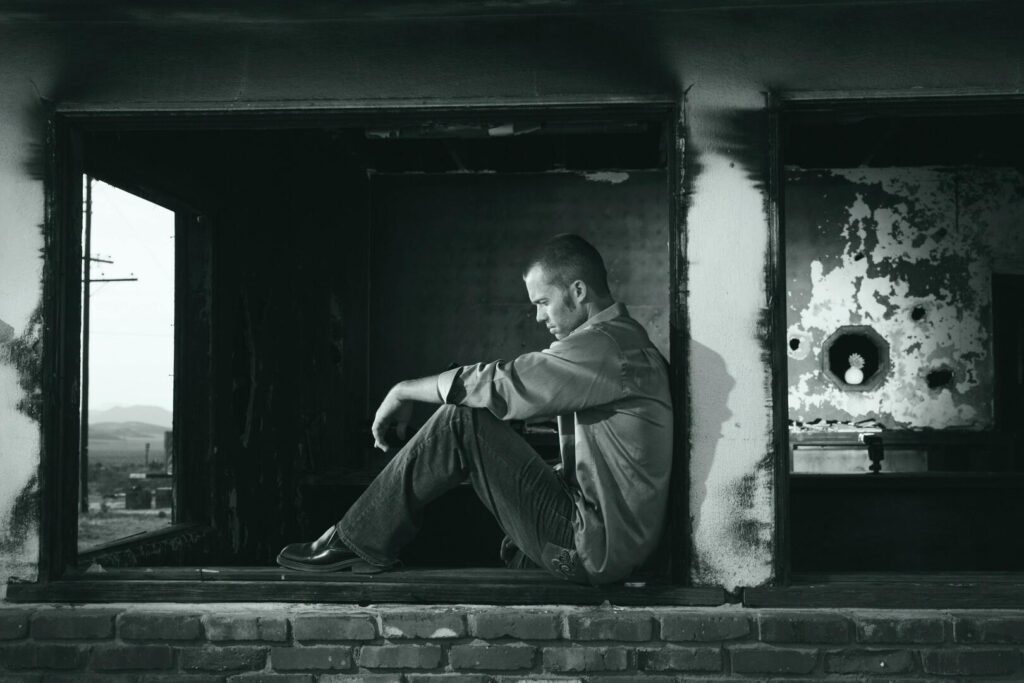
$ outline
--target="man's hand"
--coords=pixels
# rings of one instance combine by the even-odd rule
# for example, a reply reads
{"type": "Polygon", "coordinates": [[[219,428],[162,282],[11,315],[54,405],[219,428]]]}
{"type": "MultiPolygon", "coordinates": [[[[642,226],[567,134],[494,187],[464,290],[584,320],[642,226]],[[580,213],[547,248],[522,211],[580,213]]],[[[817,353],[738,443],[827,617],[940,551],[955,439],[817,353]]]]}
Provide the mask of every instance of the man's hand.
{"type": "Polygon", "coordinates": [[[396,445],[386,443],[385,436],[390,428],[394,427],[400,440],[405,440],[414,403],[419,402],[431,404],[443,403],[437,389],[438,376],[431,376],[418,379],[399,382],[388,393],[376,411],[372,427],[372,431],[375,447],[387,453],[394,449],[396,445]]]}
{"type": "Polygon", "coordinates": [[[375,447],[386,453],[391,452],[397,444],[388,444],[385,440],[385,435],[393,425],[400,440],[404,440],[406,436],[408,425],[414,404],[413,401],[403,400],[400,396],[399,385],[395,385],[388,393],[377,409],[372,427],[372,432],[375,447]]]}

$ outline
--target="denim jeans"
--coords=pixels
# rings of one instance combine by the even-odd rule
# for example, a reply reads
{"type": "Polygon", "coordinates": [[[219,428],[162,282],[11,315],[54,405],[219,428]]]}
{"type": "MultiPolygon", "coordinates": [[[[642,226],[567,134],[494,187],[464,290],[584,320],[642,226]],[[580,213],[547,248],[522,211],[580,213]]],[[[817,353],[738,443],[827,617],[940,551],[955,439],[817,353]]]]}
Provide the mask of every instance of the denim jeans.
{"type": "Polygon", "coordinates": [[[528,559],[559,577],[578,582],[587,582],[574,548],[572,519],[576,509],[569,490],[562,478],[508,425],[486,410],[443,405],[385,467],[335,527],[341,540],[367,562],[386,567],[396,563],[401,548],[417,534],[425,505],[467,479],[500,527],[528,559]]]}

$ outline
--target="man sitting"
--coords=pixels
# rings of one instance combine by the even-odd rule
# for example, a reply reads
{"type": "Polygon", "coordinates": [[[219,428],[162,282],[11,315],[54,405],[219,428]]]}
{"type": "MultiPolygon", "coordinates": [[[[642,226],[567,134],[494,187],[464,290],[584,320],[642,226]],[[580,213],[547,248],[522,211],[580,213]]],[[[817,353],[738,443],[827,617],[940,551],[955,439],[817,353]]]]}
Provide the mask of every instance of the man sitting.
{"type": "Polygon", "coordinates": [[[308,571],[382,571],[396,565],[401,548],[416,535],[425,505],[467,479],[507,536],[501,552],[509,566],[536,564],[559,576],[578,583],[604,584],[625,578],[647,559],[660,538],[665,519],[672,457],[672,410],[666,362],[642,328],[610,294],[604,262],[595,248],[577,235],[560,235],[543,244],[528,262],[523,277],[538,322],[545,324],[556,340],[546,350],[524,354],[512,360],[469,365],[434,376],[400,382],[389,391],[377,410],[372,429],[377,449],[393,451],[385,436],[393,428],[403,437],[414,402],[443,404],[379,474],[339,522],[313,542],[286,545],[276,560],[284,567],[308,571]],[[562,471],[553,470],[505,421],[543,418],[557,417],[562,471]]]}

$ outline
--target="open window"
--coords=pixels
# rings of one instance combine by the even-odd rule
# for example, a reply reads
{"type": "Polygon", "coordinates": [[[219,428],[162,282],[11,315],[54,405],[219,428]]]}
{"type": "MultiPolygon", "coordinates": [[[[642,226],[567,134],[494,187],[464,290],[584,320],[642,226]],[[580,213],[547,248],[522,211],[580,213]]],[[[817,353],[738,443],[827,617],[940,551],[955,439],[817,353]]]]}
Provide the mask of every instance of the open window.
{"type": "Polygon", "coordinates": [[[1024,269],[1024,155],[1024,113],[1013,106],[937,104],[797,104],[781,114],[784,195],[785,311],[788,388],[788,565],[794,577],[876,572],[968,572],[1024,570],[1024,537],[1018,531],[1024,516],[1024,456],[1019,422],[1023,400],[1020,279],[1024,269]]]}
{"type": "Polygon", "coordinates": [[[78,545],[80,555],[102,554],[105,548],[119,547],[124,541],[160,531],[174,523],[173,411],[175,282],[175,212],[87,176],[84,180],[81,376],[81,437],[78,545]]]}
{"type": "MultiPolygon", "coordinates": [[[[376,406],[392,383],[436,373],[452,365],[513,356],[551,343],[523,289],[519,269],[534,244],[558,232],[580,232],[605,255],[612,289],[671,362],[678,414],[683,414],[677,291],[678,119],[674,105],[561,110],[463,111],[425,114],[265,115],[222,117],[198,115],[72,116],[62,121],[58,149],[67,174],[82,173],[174,212],[174,395],[169,467],[173,472],[173,517],[167,527],[82,552],[70,543],[73,516],[50,488],[68,490],[79,478],[76,458],[51,460],[53,478],[43,494],[56,519],[49,528],[55,577],[86,583],[101,573],[108,579],[130,572],[200,581],[270,577],[289,586],[261,593],[256,587],[217,595],[224,599],[309,597],[301,577],[282,577],[273,560],[283,544],[313,538],[338,519],[387,461],[373,446],[369,429],[376,406]]],[[[436,577],[466,585],[465,572],[430,574],[432,567],[500,573],[498,528],[467,486],[430,507],[422,532],[402,557],[407,570],[374,581],[399,588],[338,588],[344,598],[415,599],[400,585],[436,577]]],[[[685,571],[685,492],[678,488],[667,535],[675,548],[663,550],[642,579],[669,585],[685,571]]],[[[558,458],[554,425],[542,423],[515,425],[543,456],[558,458]]],[[[63,453],[79,453],[68,426],[80,427],[74,411],[53,418],[63,453]]],[[[62,184],[68,225],[78,225],[76,187],[62,184]]],[[[500,574],[507,590],[488,599],[523,600],[516,574],[500,574]]],[[[673,600],[719,602],[720,590],[696,591],[673,600]]],[[[78,405],[71,384],[61,385],[66,408],[78,405]]],[[[572,600],[573,586],[542,594],[572,600]]],[[[68,310],[64,320],[77,330],[81,311],[68,310]]],[[[83,244],[68,237],[67,254],[82,254],[83,244]]],[[[74,359],[75,339],[67,336],[64,360],[74,359]]],[[[522,575],[524,581],[551,583],[552,578],[522,575]]],[[[357,582],[366,580],[344,576],[318,579],[357,582]]]]}

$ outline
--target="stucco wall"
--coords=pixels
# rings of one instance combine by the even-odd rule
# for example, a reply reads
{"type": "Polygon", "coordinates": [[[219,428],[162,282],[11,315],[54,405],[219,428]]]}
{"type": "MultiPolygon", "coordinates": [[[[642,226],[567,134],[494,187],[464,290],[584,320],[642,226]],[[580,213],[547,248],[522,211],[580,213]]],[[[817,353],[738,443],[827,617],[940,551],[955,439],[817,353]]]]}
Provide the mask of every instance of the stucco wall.
{"type": "MultiPolygon", "coordinates": [[[[763,322],[768,300],[765,272],[769,244],[761,112],[766,90],[931,94],[956,89],[1020,93],[1023,52],[1018,9],[1009,3],[955,3],[687,11],[573,16],[572,5],[542,18],[516,17],[515,6],[501,16],[442,17],[416,22],[395,16],[346,22],[344,15],[319,14],[315,23],[298,14],[283,17],[205,16],[199,11],[162,17],[111,11],[69,21],[40,12],[0,12],[0,315],[19,337],[31,333],[30,318],[41,302],[43,191],[40,168],[46,102],[72,107],[119,108],[390,105],[611,100],[687,92],[687,282],[692,407],[690,463],[695,581],[731,587],[764,583],[772,577],[774,496],[772,477],[771,380],[763,322]]],[[[36,520],[30,517],[27,528],[13,512],[19,493],[31,489],[40,454],[38,425],[19,405],[30,391],[6,355],[0,375],[0,539],[15,539],[3,548],[0,577],[35,577],[36,520]]]]}
{"type": "Polygon", "coordinates": [[[0,582],[11,576],[35,578],[38,556],[38,470],[40,447],[38,420],[41,286],[44,206],[40,150],[45,132],[45,112],[32,83],[49,79],[53,55],[44,44],[21,38],[2,26],[0,32],[4,55],[0,62],[0,80],[5,96],[0,99],[0,194],[0,318],[5,324],[0,331],[0,582]]]}

